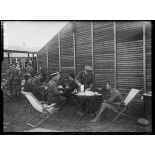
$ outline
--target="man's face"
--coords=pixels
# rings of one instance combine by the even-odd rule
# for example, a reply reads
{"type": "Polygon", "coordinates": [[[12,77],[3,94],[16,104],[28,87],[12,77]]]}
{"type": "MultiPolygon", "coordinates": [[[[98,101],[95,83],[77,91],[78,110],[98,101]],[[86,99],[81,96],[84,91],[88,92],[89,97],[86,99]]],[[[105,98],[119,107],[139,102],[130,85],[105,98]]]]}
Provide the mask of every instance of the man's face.
{"type": "Polygon", "coordinates": [[[86,69],[85,72],[86,76],[88,73],[88,71],[86,69]]]}
{"type": "Polygon", "coordinates": [[[106,86],[107,90],[109,90],[111,88],[109,83],[107,83],[106,86]]]}
{"type": "Polygon", "coordinates": [[[61,79],[60,78],[60,74],[57,74],[55,78],[57,80],[61,79]]]}
{"type": "Polygon", "coordinates": [[[70,76],[69,75],[69,80],[73,81],[72,80],[74,79],[70,76]]]}

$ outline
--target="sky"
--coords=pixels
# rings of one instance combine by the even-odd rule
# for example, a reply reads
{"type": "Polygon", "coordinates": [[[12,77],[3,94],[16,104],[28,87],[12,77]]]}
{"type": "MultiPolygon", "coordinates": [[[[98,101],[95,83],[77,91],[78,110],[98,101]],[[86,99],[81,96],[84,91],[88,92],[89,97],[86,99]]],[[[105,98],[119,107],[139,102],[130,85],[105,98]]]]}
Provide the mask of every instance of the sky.
{"type": "Polygon", "coordinates": [[[44,46],[49,40],[67,24],[67,21],[4,21],[4,46],[19,46],[32,47],[36,47],[40,48],[44,46]]]}

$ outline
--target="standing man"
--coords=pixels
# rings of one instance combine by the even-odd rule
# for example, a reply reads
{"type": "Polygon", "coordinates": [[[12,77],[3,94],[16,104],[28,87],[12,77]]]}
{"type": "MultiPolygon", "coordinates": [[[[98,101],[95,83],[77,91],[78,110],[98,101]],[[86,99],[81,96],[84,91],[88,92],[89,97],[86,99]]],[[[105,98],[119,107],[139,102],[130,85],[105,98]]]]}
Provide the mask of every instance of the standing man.
{"type": "Polygon", "coordinates": [[[91,122],[95,122],[100,121],[100,117],[105,108],[116,109],[117,107],[119,108],[121,106],[122,102],[121,103],[122,99],[122,96],[120,92],[115,88],[113,88],[111,84],[109,83],[111,82],[107,82],[106,86],[107,90],[110,90],[110,98],[106,100],[104,100],[99,109],[99,111],[96,116],[92,121],[91,119],[91,122]]]}
{"type": "MultiPolygon", "coordinates": [[[[93,89],[93,80],[92,67],[90,66],[85,66],[85,71],[79,72],[76,78],[76,82],[80,88],[81,85],[84,85],[84,88],[87,92],[87,90],[89,91],[93,89]]],[[[82,105],[82,106],[80,110],[79,112],[78,110],[78,114],[83,115],[83,114],[86,110],[87,103],[93,102],[95,102],[87,98],[81,101],[82,105]]]]}
{"type": "Polygon", "coordinates": [[[85,66],[85,71],[79,72],[79,73],[76,78],[76,80],[79,86],[84,85],[84,87],[86,90],[90,90],[93,89],[93,80],[92,67],[90,66],[85,66]]]}
{"type": "Polygon", "coordinates": [[[13,94],[17,102],[20,101],[20,96],[21,82],[21,76],[20,69],[18,64],[17,63],[12,74],[13,75],[13,79],[12,83],[13,87],[13,94]]]}
{"type": "Polygon", "coordinates": [[[11,63],[9,66],[9,67],[6,72],[7,80],[7,86],[8,92],[11,96],[13,89],[12,82],[13,80],[12,75],[12,71],[13,67],[11,63]]]}
{"type": "Polygon", "coordinates": [[[26,66],[27,74],[28,72],[31,76],[32,78],[34,75],[34,68],[33,68],[31,63],[28,63],[27,68],[26,66]]]}
{"type": "Polygon", "coordinates": [[[46,79],[46,73],[44,68],[42,66],[41,68],[40,66],[39,71],[41,78],[40,82],[44,82],[46,79]]]}

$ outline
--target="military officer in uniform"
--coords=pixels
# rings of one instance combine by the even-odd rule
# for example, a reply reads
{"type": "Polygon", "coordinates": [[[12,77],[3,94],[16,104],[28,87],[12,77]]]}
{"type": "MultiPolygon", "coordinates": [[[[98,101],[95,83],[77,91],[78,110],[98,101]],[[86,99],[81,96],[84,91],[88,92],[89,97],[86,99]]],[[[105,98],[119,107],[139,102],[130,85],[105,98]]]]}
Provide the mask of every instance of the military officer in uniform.
{"type": "Polygon", "coordinates": [[[69,81],[70,81],[68,85],[67,87],[66,85],[66,89],[65,87],[63,91],[63,96],[67,98],[67,102],[71,102],[70,101],[71,98],[78,99],[75,97],[77,96],[72,93],[79,88],[78,87],[78,86],[75,81],[75,77],[74,73],[70,73],[69,76],[69,81]]]}
{"type": "Polygon", "coordinates": [[[46,81],[46,73],[44,68],[42,67],[39,68],[40,78],[40,82],[42,82],[46,81]]]}
{"type": "Polygon", "coordinates": [[[60,108],[65,104],[66,100],[66,98],[60,95],[64,94],[63,93],[63,92],[58,90],[58,85],[57,83],[60,78],[60,73],[58,72],[56,73],[51,74],[52,78],[50,81],[49,80],[47,91],[48,89],[48,100],[49,104],[54,103],[56,103],[56,107],[60,108]]]}
{"type": "Polygon", "coordinates": [[[9,67],[6,72],[7,79],[7,83],[6,86],[7,84],[7,89],[10,95],[12,94],[12,89],[13,91],[12,84],[12,78],[13,80],[12,75],[12,71],[13,67],[11,63],[9,66],[9,67]]]}
{"type": "Polygon", "coordinates": [[[122,100],[122,96],[121,94],[116,88],[112,87],[111,83],[108,81],[106,84],[107,91],[108,90],[110,90],[110,95],[109,99],[103,100],[103,101],[97,113],[95,118],[89,122],[96,122],[100,121],[100,117],[103,112],[106,108],[113,109],[114,109],[114,110],[118,108],[119,109],[122,104],[123,106],[122,100]]]}
{"type": "Polygon", "coordinates": [[[23,88],[23,90],[27,92],[31,92],[39,101],[43,101],[44,98],[42,88],[41,88],[38,86],[32,83],[31,76],[30,74],[25,74],[24,77],[25,82],[23,88]]]}
{"type": "Polygon", "coordinates": [[[13,90],[13,94],[17,102],[20,100],[20,96],[21,82],[21,78],[20,69],[18,65],[16,63],[16,65],[13,70],[12,75],[13,79],[12,82],[13,90]]]}
{"type": "Polygon", "coordinates": [[[79,72],[79,73],[76,78],[76,80],[79,86],[84,85],[85,90],[89,90],[93,89],[93,80],[92,67],[90,66],[85,66],[85,71],[79,72]]]}
{"type": "MultiPolygon", "coordinates": [[[[89,91],[93,90],[93,80],[92,67],[90,66],[85,66],[85,70],[78,73],[77,77],[76,78],[76,82],[80,88],[81,85],[85,85],[84,86],[85,91],[89,91]]],[[[86,104],[92,102],[94,102],[94,99],[93,101],[87,98],[87,99],[82,100],[82,107],[80,111],[77,112],[81,115],[83,115],[83,114],[86,110],[86,104]]]]}

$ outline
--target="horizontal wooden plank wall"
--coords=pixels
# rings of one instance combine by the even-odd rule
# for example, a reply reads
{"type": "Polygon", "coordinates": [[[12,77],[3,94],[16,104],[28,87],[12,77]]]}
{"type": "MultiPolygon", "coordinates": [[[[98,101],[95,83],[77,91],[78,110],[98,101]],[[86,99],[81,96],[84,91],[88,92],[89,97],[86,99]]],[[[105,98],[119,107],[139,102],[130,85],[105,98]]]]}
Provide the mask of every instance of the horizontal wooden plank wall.
{"type": "Polygon", "coordinates": [[[94,42],[94,67],[95,73],[96,87],[101,87],[105,86],[106,81],[110,81],[113,85],[114,83],[114,26],[114,22],[108,21],[104,21],[106,22],[93,22],[93,26],[94,42]]]}
{"type": "Polygon", "coordinates": [[[148,91],[152,91],[152,72],[151,74],[152,68],[152,59],[151,52],[152,54],[151,48],[152,50],[151,37],[152,39],[151,32],[151,23],[149,22],[147,23],[146,24],[146,90],[148,91]]]}
{"type": "MultiPolygon", "coordinates": [[[[116,37],[117,45],[117,84],[116,82],[117,87],[121,92],[124,96],[131,90],[131,88],[143,89],[144,85],[143,84],[143,24],[139,24],[139,22],[116,22],[116,33],[117,39],[116,37]]],[[[139,100],[138,96],[132,103],[131,106],[132,114],[136,116],[141,116],[143,112],[143,102],[139,100]]]]}
{"type": "Polygon", "coordinates": [[[59,70],[59,50],[58,39],[58,35],[56,35],[48,42],[47,46],[48,54],[48,70],[49,74],[56,72],[60,71],[59,70]]]}
{"type": "Polygon", "coordinates": [[[75,38],[76,42],[75,46],[76,50],[75,48],[76,54],[76,70],[78,74],[79,72],[84,70],[84,66],[87,65],[92,66],[92,53],[91,36],[91,22],[81,21],[82,22],[78,21],[79,22],[75,22],[75,38]]]}
{"type": "MultiPolygon", "coordinates": [[[[61,68],[64,78],[67,79],[69,72],[74,72],[74,60],[76,65],[76,74],[83,70],[85,65],[92,65],[92,46],[93,48],[94,56],[94,67],[95,79],[96,87],[103,87],[108,79],[114,84],[115,83],[117,87],[124,96],[128,93],[131,88],[143,89],[144,87],[143,52],[143,26],[144,22],[138,21],[115,21],[116,37],[116,48],[114,46],[114,21],[93,21],[92,24],[93,40],[91,38],[91,21],[75,21],[74,23],[70,22],[59,32],[60,40],[61,64],[61,68]],[[74,24],[75,40],[75,59],[74,59],[73,34],[73,26],[74,24]],[[114,49],[116,50],[116,62],[114,56],[114,49]],[[116,76],[117,81],[115,81],[115,72],[116,76]],[[92,45],[92,40],[93,42],[93,47],[92,45]]],[[[58,34],[47,43],[48,55],[48,66],[50,74],[59,70],[59,53],[58,34]]],[[[151,26],[150,22],[146,27],[146,89],[147,91],[152,89],[151,72],[151,26]]],[[[138,117],[142,116],[143,112],[143,100],[142,102],[138,96],[131,105],[132,113],[133,115],[138,117]]],[[[46,50],[44,46],[39,52],[38,56],[39,62],[38,64],[45,66],[47,65],[46,58],[46,50]]]]}
{"type": "Polygon", "coordinates": [[[61,69],[62,75],[66,82],[68,81],[68,77],[70,72],[74,73],[74,59],[73,44],[73,40],[72,23],[70,22],[60,31],[59,35],[60,33],[60,45],[61,49],[60,47],[61,57],[61,69]]]}

